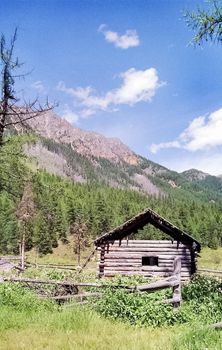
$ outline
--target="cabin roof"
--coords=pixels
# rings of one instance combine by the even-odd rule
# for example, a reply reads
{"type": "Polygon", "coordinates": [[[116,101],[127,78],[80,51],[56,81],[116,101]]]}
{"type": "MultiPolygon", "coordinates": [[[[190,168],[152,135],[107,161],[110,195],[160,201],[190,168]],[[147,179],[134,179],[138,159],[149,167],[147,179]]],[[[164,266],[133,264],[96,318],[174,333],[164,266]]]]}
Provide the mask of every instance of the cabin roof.
{"type": "Polygon", "coordinates": [[[174,225],[164,218],[159,215],[154,211],[152,209],[148,208],[124,223],[112,230],[104,234],[95,240],[94,243],[97,247],[104,243],[108,242],[112,242],[116,240],[121,240],[126,237],[132,234],[132,233],[136,233],[139,229],[142,229],[145,225],[150,224],[159,229],[173,238],[174,240],[182,242],[182,243],[192,245],[195,250],[199,252],[201,248],[201,246],[199,242],[191,236],[174,225]]]}

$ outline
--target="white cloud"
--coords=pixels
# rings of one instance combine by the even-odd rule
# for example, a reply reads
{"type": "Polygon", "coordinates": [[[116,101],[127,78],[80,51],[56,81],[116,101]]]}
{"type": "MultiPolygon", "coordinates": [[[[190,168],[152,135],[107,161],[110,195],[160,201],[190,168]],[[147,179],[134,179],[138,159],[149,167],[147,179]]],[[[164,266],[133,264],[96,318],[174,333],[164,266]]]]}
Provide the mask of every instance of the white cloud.
{"type": "Polygon", "coordinates": [[[40,81],[37,81],[32,84],[31,85],[32,88],[38,91],[38,93],[41,93],[45,91],[45,88],[42,82],[43,81],[38,80],[40,81]]]}
{"type": "Polygon", "coordinates": [[[96,112],[94,110],[90,109],[84,109],[80,112],[80,116],[85,119],[86,119],[91,116],[95,114],[96,112]]]}
{"type": "Polygon", "coordinates": [[[79,114],[78,114],[74,112],[66,105],[65,106],[63,112],[62,111],[61,116],[62,118],[67,120],[70,124],[77,123],[80,117],[79,114]]]}
{"type": "Polygon", "coordinates": [[[64,82],[62,81],[60,81],[57,85],[56,89],[60,91],[64,92],[71,96],[76,97],[80,99],[86,99],[89,95],[89,94],[93,92],[93,89],[90,87],[89,86],[84,88],[80,87],[76,88],[77,89],[72,88],[68,88],[66,87],[64,82]]]}
{"type": "Polygon", "coordinates": [[[222,108],[206,116],[201,116],[193,120],[188,127],[188,128],[183,131],[176,140],[169,142],[157,144],[152,144],[149,150],[153,153],[155,153],[161,149],[168,148],[178,148],[185,149],[189,151],[193,152],[201,150],[208,150],[214,147],[222,145],[222,108]]]}
{"type": "Polygon", "coordinates": [[[85,109],[77,111],[74,112],[70,107],[66,104],[63,109],[61,113],[60,111],[61,118],[65,119],[71,124],[78,124],[80,118],[81,119],[86,119],[95,114],[95,110],[85,109]]]}
{"type": "Polygon", "coordinates": [[[105,29],[107,28],[105,24],[102,24],[98,29],[99,32],[103,33],[104,36],[106,41],[115,45],[115,47],[123,49],[127,49],[131,47],[135,47],[139,46],[140,42],[138,35],[136,31],[137,30],[126,30],[125,34],[121,35],[116,32],[105,29]]]}
{"type": "Polygon", "coordinates": [[[168,142],[156,144],[152,144],[150,147],[151,154],[152,153],[154,154],[157,153],[160,149],[165,148],[163,149],[170,148],[181,148],[180,143],[177,141],[170,141],[172,142],[168,142]]]}
{"type": "Polygon", "coordinates": [[[80,87],[76,88],[67,88],[63,82],[59,82],[57,86],[58,90],[66,93],[71,96],[80,101],[81,104],[91,110],[91,115],[93,110],[106,110],[111,107],[114,111],[118,105],[125,104],[132,106],[137,103],[143,101],[148,101],[150,102],[156,93],[157,89],[165,84],[160,81],[157,72],[155,68],[151,68],[144,70],[137,70],[134,68],[132,68],[122,73],[118,76],[122,79],[122,84],[119,88],[108,91],[104,96],[97,96],[95,91],[92,87],[88,86],[84,88],[80,87]]]}
{"type": "Polygon", "coordinates": [[[141,70],[136,70],[132,68],[127,71],[121,74],[120,76],[123,80],[122,86],[118,89],[110,93],[110,97],[114,104],[127,104],[132,105],[141,101],[151,101],[156,92],[157,88],[161,87],[157,73],[156,69],[152,68],[143,71],[141,70]]]}

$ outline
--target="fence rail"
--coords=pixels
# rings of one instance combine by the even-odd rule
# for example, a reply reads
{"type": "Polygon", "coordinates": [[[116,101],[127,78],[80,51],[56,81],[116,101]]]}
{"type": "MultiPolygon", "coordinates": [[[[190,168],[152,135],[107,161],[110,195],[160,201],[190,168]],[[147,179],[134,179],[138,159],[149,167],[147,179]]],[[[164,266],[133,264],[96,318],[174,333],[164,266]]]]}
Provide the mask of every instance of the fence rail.
{"type": "Polygon", "coordinates": [[[199,273],[203,273],[215,275],[219,276],[218,275],[222,277],[222,270],[207,269],[203,268],[200,268],[196,271],[199,273]]]}

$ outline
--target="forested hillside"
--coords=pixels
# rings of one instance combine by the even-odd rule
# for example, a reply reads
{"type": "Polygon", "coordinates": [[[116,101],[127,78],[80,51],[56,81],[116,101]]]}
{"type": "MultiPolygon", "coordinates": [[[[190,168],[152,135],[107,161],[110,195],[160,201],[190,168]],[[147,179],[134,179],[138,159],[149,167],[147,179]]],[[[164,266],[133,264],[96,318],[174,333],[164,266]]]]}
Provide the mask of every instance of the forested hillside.
{"type": "MultiPolygon", "coordinates": [[[[107,158],[92,156],[85,156],[78,152],[69,144],[55,142],[53,139],[41,138],[25,146],[25,152],[28,157],[32,159],[35,165],[40,169],[46,170],[49,173],[68,178],[81,183],[92,182],[97,182],[114,187],[136,190],[141,192],[160,196],[166,194],[172,194],[173,198],[193,200],[203,202],[218,201],[222,200],[222,179],[218,177],[207,175],[203,177],[190,178],[186,173],[177,173],[138,155],[138,164],[130,164],[124,161],[114,162],[107,158]]],[[[195,170],[198,174],[202,172],[195,170]]]]}
{"type": "MultiPolygon", "coordinates": [[[[3,147],[0,155],[1,163],[0,183],[1,187],[0,196],[0,253],[17,253],[19,249],[19,244],[25,225],[26,239],[26,249],[36,247],[41,254],[52,252],[52,248],[57,246],[59,239],[66,245],[75,233],[73,225],[77,226],[84,233],[86,244],[102,233],[130,218],[145,208],[150,207],[179,227],[185,230],[206,245],[214,248],[221,244],[222,202],[218,200],[209,202],[199,197],[192,196],[190,192],[182,191],[168,193],[155,196],[140,192],[122,188],[112,188],[96,178],[86,179],[85,183],[80,183],[55,175],[50,174],[43,170],[34,168],[28,159],[24,159],[22,152],[23,144],[28,141],[22,137],[15,137],[3,147]],[[26,207],[34,209],[26,216],[20,212],[27,212],[26,207]],[[26,209],[21,209],[23,205],[26,209]],[[24,202],[24,193],[26,197],[24,202]]],[[[168,238],[151,226],[147,226],[144,230],[137,234],[136,238],[168,238]]]]}
{"type": "MultiPolygon", "coordinates": [[[[25,152],[29,157],[33,157],[36,161],[39,168],[44,169],[49,173],[67,177],[79,182],[90,182],[94,181],[114,187],[118,187],[136,190],[151,194],[160,195],[166,193],[170,193],[177,198],[185,198],[204,201],[204,202],[217,201],[222,199],[222,179],[218,177],[209,175],[197,170],[193,169],[180,173],[168,169],[141,156],[136,154],[127,146],[117,139],[113,138],[108,138],[100,134],[94,132],[82,130],[74,126],[51,111],[46,113],[40,118],[36,118],[28,120],[28,127],[32,129],[39,137],[39,141],[25,148],[25,152]]],[[[23,132],[23,125],[16,126],[16,131],[19,133],[23,132]]]]}

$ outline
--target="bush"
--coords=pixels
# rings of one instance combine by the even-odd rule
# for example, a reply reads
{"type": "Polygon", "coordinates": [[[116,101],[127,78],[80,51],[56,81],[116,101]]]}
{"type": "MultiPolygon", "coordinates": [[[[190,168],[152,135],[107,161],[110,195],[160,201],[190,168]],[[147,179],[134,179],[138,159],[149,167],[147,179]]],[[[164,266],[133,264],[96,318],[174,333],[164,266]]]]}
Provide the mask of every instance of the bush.
{"type": "MultiPolygon", "coordinates": [[[[201,322],[206,323],[219,321],[222,317],[222,303],[221,284],[218,280],[201,276],[196,276],[192,282],[182,288],[183,301],[181,307],[176,310],[171,305],[163,303],[164,299],[172,298],[172,290],[168,289],[152,293],[128,293],[122,289],[115,290],[111,287],[103,292],[103,296],[94,306],[99,313],[103,316],[112,319],[124,321],[134,325],[143,326],[164,326],[189,322],[201,322]]],[[[127,284],[131,284],[130,278],[127,284]]],[[[124,282],[126,283],[126,278],[124,282]]]]}
{"type": "Polygon", "coordinates": [[[9,283],[4,283],[0,284],[0,307],[3,306],[8,306],[18,310],[24,311],[52,310],[51,309],[55,308],[55,304],[53,302],[44,300],[40,300],[35,294],[23,286],[18,284],[7,282],[9,283]]]}
{"type": "Polygon", "coordinates": [[[110,289],[105,291],[103,297],[96,303],[96,310],[103,316],[112,319],[125,321],[133,325],[146,326],[160,326],[173,325],[178,320],[184,322],[188,321],[187,315],[183,311],[182,309],[176,314],[171,305],[163,304],[162,299],[170,297],[169,291],[150,293],[127,293],[123,290],[114,290],[110,289]]]}
{"type": "Polygon", "coordinates": [[[200,302],[204,302],[205,298],[210,298],[215,301],[218,299],[221,301],[222,293],[221,295],[222,289],[222,282],[216,278],[202,275],[195,275],[191,282],[191,283],[185,285],[182,289],[182,296],[183,300],[188,300],[186,301],[194,300],[198,301],[200,304],[200,302]]]}

